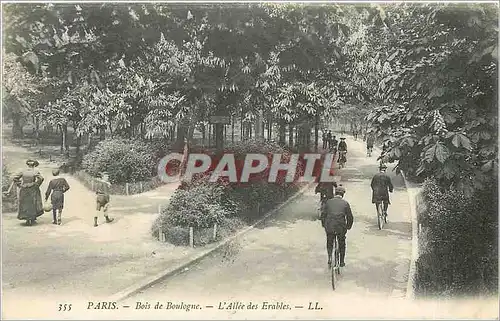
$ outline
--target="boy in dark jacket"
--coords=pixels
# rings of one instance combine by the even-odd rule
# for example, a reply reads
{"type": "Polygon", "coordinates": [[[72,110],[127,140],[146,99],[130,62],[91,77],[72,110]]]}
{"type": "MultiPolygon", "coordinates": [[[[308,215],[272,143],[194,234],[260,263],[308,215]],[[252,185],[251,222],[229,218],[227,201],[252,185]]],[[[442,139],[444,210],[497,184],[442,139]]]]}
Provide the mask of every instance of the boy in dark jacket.
{"type": "Polygon", "coordinates": [[[53,224],[61,225],[62,221],[61,218],[64,205],[64,193],[70,189],[69,185],[66,180],[62,177],[57,177],[61,173],[57,168],[51,172],[55,178],[50,181],[47,190],[45,194],[45,200],[46,202],[51,194],[51,199],[53,215],[53,224]]]}

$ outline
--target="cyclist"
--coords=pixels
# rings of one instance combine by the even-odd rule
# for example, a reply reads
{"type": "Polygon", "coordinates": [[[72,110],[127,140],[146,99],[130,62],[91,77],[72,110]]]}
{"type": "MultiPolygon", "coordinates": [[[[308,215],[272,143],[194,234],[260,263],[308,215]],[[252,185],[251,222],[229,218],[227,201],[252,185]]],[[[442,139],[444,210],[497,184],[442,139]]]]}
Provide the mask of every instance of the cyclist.
{"type": "Polygon", "coordinates": [[[370,156],[373,151],[373,147],[375,139],[374,135],[373,134],[369,134],[366,140],[367,150],[367,155],[370,156]]]}
{"type": "Polygon", "coordinates": [[[328,266],[331,267],[332,261],[332,255],[335,236],[337,236],[339,244],[340,266],[345,267],[346,239],[347,230],[350,230],[353,224],[353,215],[349,203],[343,199],[346,190],[340,185],[335,191],[335,196],[328,199],[322,208],[321,217],[321,221],[322,225],[325,230],[327,238],[327,245],[326,243],[328,258],[328,266]]]}
{"type": "Polygon", "coordinates": [[[320,194],[320,200],[322,204],[327,200],[333,197],[334,195],[334,188],[337,188],[337,183],[335,182],[319,182],[316,187],[315,190],[315,194],[321,193],[320,194]]]}
{"type": "Polygon", "coordinates": [[[330,151],[334,154],[336,154],[337,151],[338,141],[336,138],[335,134],[332,139],[331,146],[331,147],[330,151]]]}
{"type": "Polygon", "coordinates": [[[375,174],[371,181],[372,197],[372,202],[376,207],[378,202],[383,202],[383,214],[387,217],[387,211],[390,203],[389,196],[388,192],[393,193],[393,185],[390,178],[386,173],[387,166],[382,163],[379,167],[379,173],[375,174]]]}
{"type": "Polygon", "coordinates": [[[391,146],[391,142],[389,141],[385,141],[382,146],[382,150],[381,155],[376,159],[381,162],[379,163],[382,164],[388,161],[388,155],[387,153],[389,149],[391,146]]]}
{"type": "Polygon", "coordinates": [[[345,141],[345,137],[341,137],[340,140],[341,140],[339,144],[338,143],[338,148],[339,156],[338,161],[339,163],[341,159],[343,156],[344,162],[347,162],[346,156],[347,152],[347,145],[345,141]]]}

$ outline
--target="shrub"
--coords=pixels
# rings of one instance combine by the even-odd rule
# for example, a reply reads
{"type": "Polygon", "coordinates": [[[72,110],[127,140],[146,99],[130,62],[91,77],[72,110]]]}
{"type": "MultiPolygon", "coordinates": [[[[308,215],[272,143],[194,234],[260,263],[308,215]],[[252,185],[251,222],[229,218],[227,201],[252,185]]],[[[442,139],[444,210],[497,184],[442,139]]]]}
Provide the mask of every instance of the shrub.
{"type": "MultiPolygon", "coordinates": [[[[212,172],[208,172],[196,175],[191,181],[183,181],[178,189],[171,199],[169,205],[161,214],[153,226],[153,236],[158,237],[158,228],[173,235],[167,236],[167,240],[171,240],[177,244],[188,242],[188,237],[184,235],[190,231],[186,228],[191,226],[195,228],[195,244],[202,245],[212,240],[211,228],[216,222],[221,228],[221,234],[234,233],[234,226],[240,226],[244,224],[242,220],[249,222],[259,218],[268,210],[283,201],[299,189],[299,185],[284,182],[284,175],[278,175],[278,183],[268,183],[268,171],[259,174],[257,179],[244,184],[228,182],[225,178],[221,178],[216,182],[208,182],[212,172]],[[183,228],[174,230],[174,226],[183,228]]],[[[235,154],[235,160],[243,160],[246,154],[253,153],[263,153],[267,154],[278,153],[285,154],[284,161],[289,157],[288,153],[275,142],[250,141],[239,142],[228,147],[225,152],[235,154]]],[[[297,177],[302,175],[304,165],[300,163],[297,177]]],[[[215,158],[219,156],[212,153],[215,158]]]]}
{"type": "Polygon", "coordinates": [[[100,173],[105,172],[109,175],[110,183],[119,183],[134,182],[146,180],[154,176],[157,164],[155,154],[152,150],[152,146],[139,140],[113,139],[109,139],[100,142],[93,151],[83,157],[82,168],[94,177],[99,177],[100,173]]]}
{"type": "Polygon", "coordinates": [[[434,180],[426,180],[422,192],[422,199],[424,206],[420,207],[419,222],[423,224],[425,228],[419,239],[421,253],[417,263],[417,292],[424,295],[468,295],[472,294],[497,291],[498,277],[498,254],[497,233],[498,221],[497,202],[498,204],[496,181],[491,183],[490,188],[483,190],[477,190],[472,198],[468,198],[461,192],[455,190],[443,191],[434,180]]]}
{"type": "Polygon", "coordinates": [[[228,198],[223,187],[218,184],[206,184],[200,184],[188,190],[177,190],[171,199],[169,206],[164,210],[165,222],[174,226],[179,226],[199,228],[205,228],[212,227],[215,223],[220,224],[224,217],[230,217],[235,215],[238,205],[228,198]]]}

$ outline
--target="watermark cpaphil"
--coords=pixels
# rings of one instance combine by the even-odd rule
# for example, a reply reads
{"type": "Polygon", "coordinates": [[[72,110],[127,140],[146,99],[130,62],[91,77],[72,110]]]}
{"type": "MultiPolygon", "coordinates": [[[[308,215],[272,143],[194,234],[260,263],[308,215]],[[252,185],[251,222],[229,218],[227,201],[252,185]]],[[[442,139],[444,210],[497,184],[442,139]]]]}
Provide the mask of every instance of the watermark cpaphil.
{"type": "Polygon", "coordinates": [[[222,178],[231,183],[245,183],[265,180],[270,183],[293,182],[334,182],[333,174],[334,154],[306,153],[302,154],[270,153],[266,154],[250,153],[236,157],[235,153],[225,153],[214,155],[203,153],[193,153],[188,155],[187,160],[181,153],[171,153],[162,158],[158,166],[158,175],[163,182],[172,182],[180,178],[185,181],[191,181],[199,174],[210,175],[209,182],[215,182],[222,178]]]}

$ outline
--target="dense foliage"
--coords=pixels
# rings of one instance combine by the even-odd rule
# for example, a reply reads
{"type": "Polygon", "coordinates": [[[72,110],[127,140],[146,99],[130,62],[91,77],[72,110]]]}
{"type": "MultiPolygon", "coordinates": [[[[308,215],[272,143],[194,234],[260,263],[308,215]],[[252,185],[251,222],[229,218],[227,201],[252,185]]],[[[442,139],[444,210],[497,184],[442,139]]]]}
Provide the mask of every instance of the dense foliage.
{"type": "Polygon", "coordinates": [[[481,293],[496,293],[498,285],[498,218],[497,214],[498,200],[497,194],[498,190],[496,185],[490,185],[488,191],[476,193],[473,198],[467,198],[464,193],[456,190],[444,191],[435,181],[429,180],[424,183],[422,197],[422,210],[419,214],[419,221],[424,227],[424,235],[420,239],[421,254],[417,262],[417,289],[418,294],[439,296],[446,295],[471,295],[481,293]]]}
{"type": "Polygon", "coordinates": [[[109,176],[110,183],[127,183],[145,180],[154,176],[157,163],[150,145],[140,140],[112,139],[108,139],[100,142],[93,151],[85,155],[82,162],[82,168],[90,174],[98,178],[104,172],[109,176]]]}
{"type": "MultiPolygon", "coordinates": [[[[237,217],[249,223],[261,217],[265,212],[290,196],[299,189],[300,185],[293,183],[285,183],[283,179],[285,173],[279,173],[277,183],[267,183],[269,171],[263,171],[258,180],[250,180],[247,184],[231,183],[222,178],[215,183],[209,182],[211,170],[203,174],[198,175],[192,180],[183,182],[171,199],[169,204],[163,211],[155,223],[152,232],[157,234],[160,226],[164,232],[168,230],[175,233],[185,234],[183,228],[192,227],[199,229],[212,227],[215,223],[220,224],[228,218],[237,217]],[[175,225],[182,228],[174,229],[175,225]]],[[[235,159],[242,159],[247,153],[278,152],[283,152],[282,148],[275,144],[255,141],[248,144],[236,144],[228,149],[235,154],[235,159]]],[[[172,239],[179,239],[172,236],[172,239]]]]}
{"type": "Polygon", "coordinates": [[[497,138],[497,97],[497,56],[498,20],[496,7],[489,5],[458,6],[454,5],[410,6],[405,5],[391,11],[387,18],[388,26],[385,31],[389,40],[390,49],[385,52],[387,56],[382,59],[390,70],[380,83],[378,90],[380,97],[389,103],[376,108],[369,117],[379,135],[393,143],[389,153],[392,158],[399,161],[398,168],[413,176],[428,177],[432,176],[444,187],[458,188],[470,196],[475,189],[482,189],[486,181],[497,174],[497,157],[498,153],[497,138]]]}

